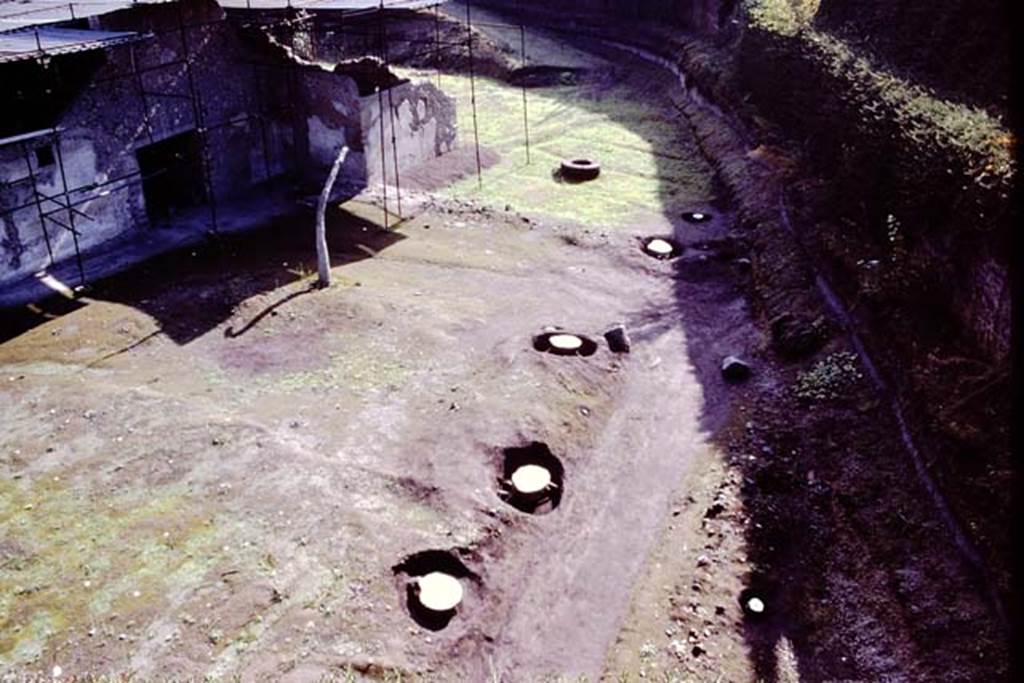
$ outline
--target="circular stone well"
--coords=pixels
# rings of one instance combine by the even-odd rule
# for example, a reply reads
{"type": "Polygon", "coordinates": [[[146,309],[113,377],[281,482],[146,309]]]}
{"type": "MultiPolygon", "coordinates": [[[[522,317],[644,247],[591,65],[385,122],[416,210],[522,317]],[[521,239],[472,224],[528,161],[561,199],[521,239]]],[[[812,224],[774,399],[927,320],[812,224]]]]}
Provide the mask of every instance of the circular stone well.
{"type": "Polygon", "coordinates": [[[564,469],[558,458],[552,454],[547,445],[541,442],[533,442],[525,446],[508,448],[502,451],[501,473],[497,482],[499,497],[510,505],[521,511],[532,514],[545,514],[555,509],[560,503],[564,485],[564,469]]]}
{"type": "Polygon", "coordinates": [[[598,347],[597,343],[584,336],[560,330],[545,332],[534,338],[533,346],[535,350],[565,356],[589,356],[596,352],[598,347]]]}

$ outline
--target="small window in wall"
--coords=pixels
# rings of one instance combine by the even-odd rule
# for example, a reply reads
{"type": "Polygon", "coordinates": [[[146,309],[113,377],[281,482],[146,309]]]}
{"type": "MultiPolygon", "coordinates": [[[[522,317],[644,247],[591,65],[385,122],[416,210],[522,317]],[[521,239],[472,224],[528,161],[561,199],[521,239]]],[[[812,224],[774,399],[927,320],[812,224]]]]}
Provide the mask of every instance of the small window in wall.
{"type": "Polygon", "coordinates": [[[49,145],[36,147],[35,152],[37,167],[42,168],[52,166],[55,162],[55,158],[53,148],[49,145]]]}
{"type": "Polygon", "coordinates": [[[200,140],[196,131],[189,131],[138,149],[136,154],[142,176],[142,187],[148,214],[152,221],[158,222],[172,218],[181,211],[205,203],[206,199],[200,140]]]}

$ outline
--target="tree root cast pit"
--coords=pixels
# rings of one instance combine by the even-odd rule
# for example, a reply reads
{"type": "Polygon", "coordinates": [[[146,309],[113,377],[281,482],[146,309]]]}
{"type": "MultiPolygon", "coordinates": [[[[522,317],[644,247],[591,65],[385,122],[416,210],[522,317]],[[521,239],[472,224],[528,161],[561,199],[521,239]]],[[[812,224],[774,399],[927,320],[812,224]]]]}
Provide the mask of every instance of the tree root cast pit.
{"type": "Polygon", "coordinates": [[[559,330],[546,331],[534,338],[533,347],[536,351],[549,353],[564,356],[580,356],[585,357],[593,355],[597,350],[598,344],[587,337],[559,330]]]}
{"type": "Polygon", "coordinates": [[[697,224],[710,221],[713,217],[710,213],[698,211],[694,211],[690,212],[686,212],[682,214],[682,219],[688,223],[697,224]]]}
{"type": "Polygon", "coordinates": [[[546,514],[557,508],[560,503],[564,487],[564,469],[559,459],[552,453],[547,445],[541,442],[533,442],[525,446],[505,448],[502,453],[501,473],[497,481],[499,498],[520,511],[531,514],[546,514]]]}
{"type": "Polygon", "coordinates": [[[432,631],[439,631],[447,627],[454,617],[465,608],[465,604],[472,600],[481,580],[459,558],[449,551],[429,550],[411,555],[393,568],[400,590],[404,593],[408,612],[414,621],[422,627],[432,631]]]}
{"type": "Polygon", "coordinates": [[[642,247],[644,252],[651,257],[661,260],[667,260],[676,258],[682,254],[684,250],[682,246],[672,239],[660,237],[651,237],[644,240],[642,247]]]}
{"type": "Polygon", "coordinates": [[[779,600],[778,593],[778,587],[774,582],[761,577],[752,577],[749,585],[740,592],[738,599],[740,606],[746,620],[751,623],[759,623],[771,620],[773,613],[777,612],[779,600]]]}

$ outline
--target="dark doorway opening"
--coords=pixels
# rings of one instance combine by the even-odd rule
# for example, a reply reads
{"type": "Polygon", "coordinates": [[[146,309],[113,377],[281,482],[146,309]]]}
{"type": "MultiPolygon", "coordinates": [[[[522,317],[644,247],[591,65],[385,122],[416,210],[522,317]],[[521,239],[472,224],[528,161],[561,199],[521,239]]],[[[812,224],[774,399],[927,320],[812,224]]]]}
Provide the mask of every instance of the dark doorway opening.
{"type": "Polygon", "coordinates": [[[201,142],[198,133],[192,130],[137,149],[136,154],[142,176],[143,190],[148,215],[151,222],[157,223],[170,218],[185,209],[204,204],[206,197],[202,159],[201,142]]]}

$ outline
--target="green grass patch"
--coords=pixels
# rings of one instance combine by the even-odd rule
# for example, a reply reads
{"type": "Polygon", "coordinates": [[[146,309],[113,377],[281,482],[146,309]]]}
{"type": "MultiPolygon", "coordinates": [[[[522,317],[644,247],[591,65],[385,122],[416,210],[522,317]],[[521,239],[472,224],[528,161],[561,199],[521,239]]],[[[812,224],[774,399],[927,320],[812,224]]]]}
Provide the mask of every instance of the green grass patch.
{"type": "MultiPolygon", "coordinates": [[[[494,205],[508,204],[518,210],[536,211],[590,225],[621,225],[644,216],[681,210],[689,204],[706,201],[711,196],[713,171],[703,159],[684,125],[660,105],[650,104],[627,86],[613,85],[595,95],[591,84],[529,89],[527,95],[532,163],[526,164],[522,90],[491,78],[476,78],[477,125],[480,144],[498,152],[502,161],[483,172],[483,188],[478,188],[475,173],[454,184],[447,192],[453,196],[474,196],[494,205]],[[551,176],[563,158],[590,157],[603,165],[599,180],[580,184],[559,183],[551,176]]],[[[475,143],[469,77],[445,75],[442,89],[456,100],[459,119],[459,144],[464,147],[475,143]]]]}

